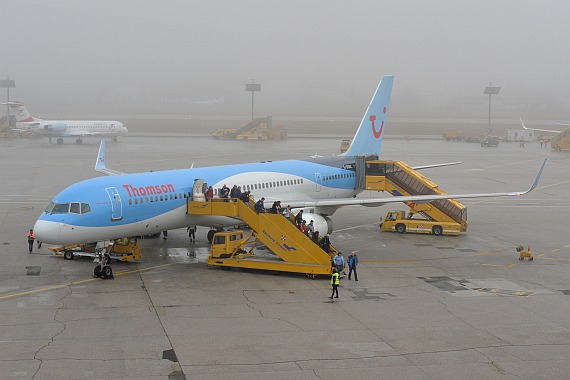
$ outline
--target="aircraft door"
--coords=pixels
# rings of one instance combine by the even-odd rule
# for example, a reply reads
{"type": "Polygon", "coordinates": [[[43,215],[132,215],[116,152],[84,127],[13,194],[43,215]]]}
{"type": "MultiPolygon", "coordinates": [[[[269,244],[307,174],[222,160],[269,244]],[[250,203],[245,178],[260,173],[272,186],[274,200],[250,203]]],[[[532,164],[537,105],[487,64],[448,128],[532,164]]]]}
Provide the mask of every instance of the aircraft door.
{"type": "Polygon", "coordinates": [[[106,190],[111,202],[112,213],[111,214],[111,221],[117,221],[122,220],[122,202],[119,193],[115,187],[110,187],[106,188],[106,190]]]}
{"type": "Polygon", "coordinates": [[[315,183],[316,185],[315,192],[320,192],[322,187],[322,177],[320,173],[315,173],[315,183]]]}

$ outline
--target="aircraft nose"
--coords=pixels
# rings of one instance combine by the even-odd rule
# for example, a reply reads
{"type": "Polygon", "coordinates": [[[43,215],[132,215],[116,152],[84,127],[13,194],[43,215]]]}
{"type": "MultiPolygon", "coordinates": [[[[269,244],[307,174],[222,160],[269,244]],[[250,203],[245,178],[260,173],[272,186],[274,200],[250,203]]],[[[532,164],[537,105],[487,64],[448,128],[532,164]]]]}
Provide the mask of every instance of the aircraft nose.
{"type": "Polygon", "coordinates": [[[39,241],[44,242],[50,244],[57,244],[60,237],[60,223],[43,220],[37,220],[34,226],[34,235],[39,241]]]}

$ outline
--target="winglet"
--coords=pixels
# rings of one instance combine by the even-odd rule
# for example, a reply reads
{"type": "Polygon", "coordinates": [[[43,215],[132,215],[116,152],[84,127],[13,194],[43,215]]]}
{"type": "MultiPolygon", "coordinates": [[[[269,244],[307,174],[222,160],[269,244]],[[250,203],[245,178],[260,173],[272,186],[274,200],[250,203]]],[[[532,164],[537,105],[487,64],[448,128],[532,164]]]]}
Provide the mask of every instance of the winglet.
{"type": "Polygon", "coordinates": [[[532,191],[536,188],[538,184],[544,168],[548,159],[546,157],[539,171],[538,172],[536,177],[530,188],[526,191],[519,194],[519,195],[523,195],[528,193],[532,191]]]}
{"type": "Polygon", "coordinates": [[[105,162],[105,139],[102,139],[101,142],[95,166],[96,171],[104,173],[108,175],[114,175],[125,174],[120,172],[110,169],[107,168],[105,162]]]}
{"type": "Polygon", "coordinates": [[[522,119],[522,117],[520,117],[520,119],[523,129],[527,130],[530,129],[526,127],[522,119]]]}

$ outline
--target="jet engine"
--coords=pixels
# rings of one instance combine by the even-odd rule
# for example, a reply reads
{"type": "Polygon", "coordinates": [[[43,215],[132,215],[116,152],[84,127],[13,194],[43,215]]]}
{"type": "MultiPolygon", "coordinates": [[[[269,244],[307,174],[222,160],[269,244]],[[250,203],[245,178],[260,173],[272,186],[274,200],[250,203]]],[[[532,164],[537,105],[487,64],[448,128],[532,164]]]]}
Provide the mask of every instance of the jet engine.
{"type": "Polygon", "coordinates": [[[311,220],[313,220],[314,230],[319,232],[319,235],[322,236],[332,233],[333,229],[333,224],[332,220],[328,217],[317,214],[303,213],[303,219],[309,224],[311,220]]]}

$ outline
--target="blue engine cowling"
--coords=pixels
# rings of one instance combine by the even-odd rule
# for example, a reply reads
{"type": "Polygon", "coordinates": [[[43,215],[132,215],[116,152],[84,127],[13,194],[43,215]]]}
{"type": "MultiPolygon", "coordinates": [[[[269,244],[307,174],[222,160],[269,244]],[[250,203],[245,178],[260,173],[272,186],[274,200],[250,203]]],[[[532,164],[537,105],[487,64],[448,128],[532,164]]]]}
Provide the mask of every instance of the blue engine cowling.
{"type": "Polygon", "coordinates": [[[61,132],[66,130],[67,128],[67,124],[63,123],[52,123],[44,125],[43,124],[43,129],[47,131],[57,132],[61,132]]]}

